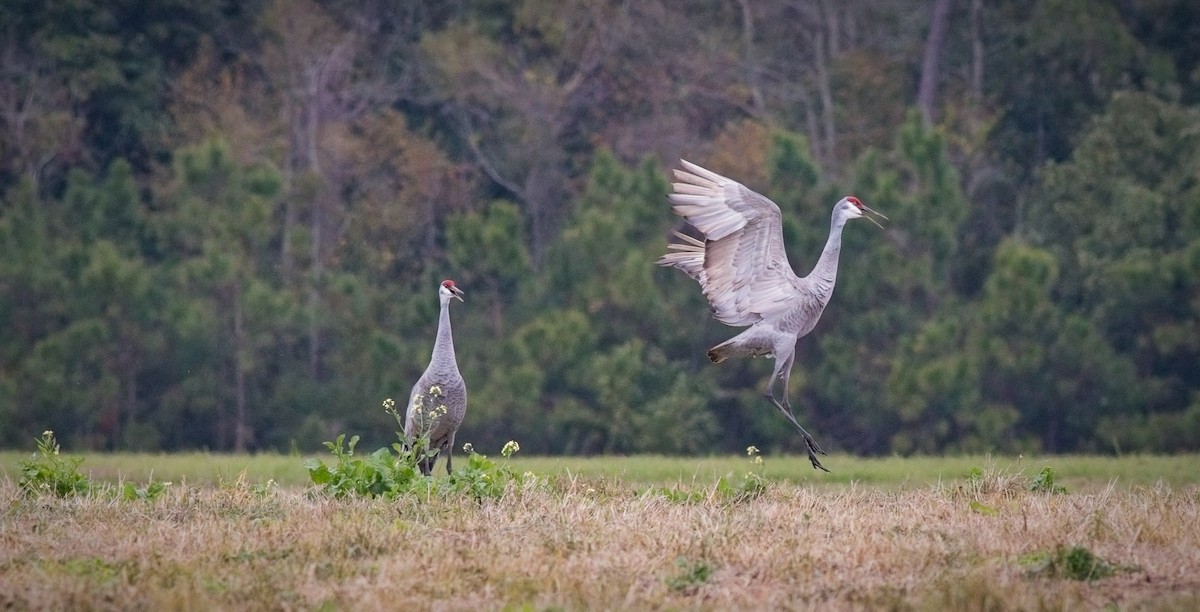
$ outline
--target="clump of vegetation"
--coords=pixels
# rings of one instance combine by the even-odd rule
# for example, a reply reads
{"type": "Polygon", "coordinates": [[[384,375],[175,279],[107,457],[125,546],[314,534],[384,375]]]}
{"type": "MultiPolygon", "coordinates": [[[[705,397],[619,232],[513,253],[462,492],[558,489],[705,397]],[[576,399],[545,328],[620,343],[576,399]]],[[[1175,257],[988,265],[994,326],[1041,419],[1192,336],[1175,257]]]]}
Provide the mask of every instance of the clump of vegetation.
{"type": "Polygon", "coordinates": [[[987,515],[992,515],[996,513],[994,508],[981,502],[981,497],[1010,496],[1018,495],[1022,490],[1038,493],[1067,494],[1067,489],[1056,482],[1057,474],[1053,468],[1046,466],[1031,478],[1026,476],[1021,472],[1009,472],[992,467],[984,468],[974,466],[965,473],[963,483],[958,486],[956,491],[972,499],[970,506],[973,511],[987,515]]]}
{"type": "Polygon", "coordinates": [[[356,496],[373,497],[390,497],[410,488],[420,475],[413,453],[401,446],[397,450],[399,456],[393,456],[388,447],[381,448],[367,456],[355,457],[355,450],[360,438],[355,434],[345,446],[345,434],[340,434],[335,441],[324,443],[337,461],[329,467],[319,458],[310,459],[304,463],[313,484],[323,487],[324,491],[336,497],[356,496]]]}
{"type": "Polygon", "coordinates": [[[1056,494],[1063,494],[1067,493],[1067,489],[1063,486],[1056,483],[1056,475],[1054,469],[1048,466],[1044,466],[1038,474],[1033,477],[1028,486],[1029,491],[1034,492],[1040,492],[1056,494]]]}
{"type": "Polygon", "coordinates": [[[51,430],[46,430],[37,441],[37,450],[29,459],[21,461],[19,465],[20,473],[19,487],[28,496],[52,494],[61,498],[90,493],[92,486],[90,479],[78,470],[84,459],[80,457],[68,457],[60,454],[60,447],[51,430]]]}
{"type": "Polygon", "coordinates": [[[135,483],[129,482],[124,483],[120,488],[122,498],[127,501],[155,501],[165,493],[172,484],[170,481],[155,481],[152,479],[144,486],[139,487],[135,483]]]}
{"type": "Polygon", "coordinates": [[[953,490],[953,494],[963,496],[973,501],[972,510],[986,514],[989,507],[985,506],[980,500],[984,498],[997,498],[1012,497],[1018,494],[1023,488],[1023,481],[1020,475],[990,465],[985,468],[976,466],[969,469],[964,475],[963,483],[956,484],[953,490]]]}
{"type": "MultiPolygon", "coordinates": [[[[324,492],[338,498],[348,496],[393,498],[404,495],[458,494],[480,499],[500,497],[510,483],[520,484],[533,476],[516,473],[505,465],[501,465],[476,452],[469,443],[462,448],[467,454],[467,467],[442,478],[423,476],[418,465],[428,457],[430,446],[427,432],[409,444],[402,432],[396,432],[401,441],[379,449],[366,456],[355,456],[355,448],[360,438],[356,434],[346,443],[344,434],[339,435],[335,441],[324,443],[336,460],[333,465],[327,465],[319,458],[310,459],[304,463],[312,483],[321,487],[324,492]]],[[[389,398],[383,402],[384,409],[402,425],[404,421],[395,408],[395,402],[389,398]]],[[[518,442],[508,441],[500,452],[506,460],[519,450],[518,442]]]]}
{"type": "Polygon", "coordinates": [[[679,557],[676,561],[677,572],[667,577],[664,582],[671,590],[690,595],[694,593],[698,588],[708,582],[713,572],[713,567],[705,560],[690,561],[683,557],[679,557]]]}
{"type": "Polygon", "coordinates": [[[1111,576],[1123,569],[1130,569],[1104,560],[1082,545],[1068,548],[1061,546],[1052,551],[1036,551],[1022,556],[1018,561],[1030,576],[1042,576],[1054,578],[1063,578],[1081,581],[1093,581],[1111,576]]]}
{"type": "Polygon", "coordinates": [[[50,495],[62,498],[78,496],[90,496],[105,500],[136,501],[156,501],[172,486],[173,482],[150,479],[145,485],[121,480],[115,484],[104,482],[93,482],[91,478],[79,470],[85,459],[80,456],[67,456],[62,454],[60,446],[52,430],[47,430],[36,440],[37,450],[27,459],[20,461],[18,465],[20,477],[18,483],[19,490],[27,497],[50,495]]]}
{"type": "Polygon", "coordinates": [[[747,455],[751,458],[754,467],[739,478],[731,473],[719,478],[712,487],[701,490],[688,488],[677,485],[670,487],[649,488],[646,492],[661,495],[671,501],[682,503],[698,503],[715,500],[723,500],[733,502],[743,502],[758,498],[768,491],[768,483],[763,473],[765,462],[758,448],[752,445],[746,448],[747,455]]]}

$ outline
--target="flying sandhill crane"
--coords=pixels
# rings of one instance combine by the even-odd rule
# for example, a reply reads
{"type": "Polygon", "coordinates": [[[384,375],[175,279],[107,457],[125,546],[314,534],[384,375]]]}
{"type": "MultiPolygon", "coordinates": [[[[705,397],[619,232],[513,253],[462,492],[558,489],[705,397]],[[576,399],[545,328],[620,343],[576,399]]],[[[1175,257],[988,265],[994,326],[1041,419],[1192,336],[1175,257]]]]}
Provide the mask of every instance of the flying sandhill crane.
{"type": "Polygon", "coordinates": [[[451,473],[451,461],[455,435],[465,416],[467,400],[466,387],[456,362],[448,305],[453,298],[463,302],[463,291],[451,280],[443,280],[439,287],[440,313],[437,334],[430,363],[411,391],[405,419],[405,435],[411,449],[420,437],[427,436],[428,446],[416,445],[417,452],[426,453],[418,463],[423,475],[429,475],[438,457],[445,455],[447,474],[451,473]]]}
{"type": "MultiPolygon", "coordinates": [[[[745,331],[707,350],[708,358],[717,364],[732,356],[773,356],[776,362],[764,395],[799,431],[807,444],[808,456],[814,468],[828,471],[817,458],[817,453],[826,454],[795,419],[788,398],[788,384],[797,341],[813,329],[832,295],[836,278],[842,230],[846,222],[870,213],[887,218],[863,205],[856,197],[846,196],[833,209],[831,231],[821,256],[808,276],[799,278],[789,264],[784,246],[781,211],[774,202],[739,183],[681,159],[684,170],[674,170],[673,192],[669,196],[673,210],[705,236],[703,241],[675,232],[682,242],[669,245],[670,252],[659,259],[657,264],[680,269],[699,283],[716,319],[730,326],[750,326],[745,331]],[[776,382],[782,381],[782,404],[775,394],[776,382]]],[[[864,217],[878,225],[872,217],[864,217]]]]}

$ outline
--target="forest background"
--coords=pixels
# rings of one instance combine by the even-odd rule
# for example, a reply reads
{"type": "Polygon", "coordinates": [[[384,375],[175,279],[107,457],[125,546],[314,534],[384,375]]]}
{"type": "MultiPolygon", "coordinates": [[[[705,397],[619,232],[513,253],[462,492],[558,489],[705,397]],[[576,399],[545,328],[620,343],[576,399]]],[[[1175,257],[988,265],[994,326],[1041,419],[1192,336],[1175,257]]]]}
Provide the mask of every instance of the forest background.
{"type": "Polygon", "coordinates": [[[341,432],[361,434],[366,448],[393,441],[396,425],[380,406],[385,397],[402,400],[428,361],[437,318],[436,282],[454,277],[467,293],[452,313],[458,357],[471,394],[460,440],[491,450],[514,438],[531,454],[720,453],[747,447],[795,453],[803,442],[760,396],[770,369],[761,359],[708,364],[703,351],[737,331],[713,321],[697,285],[679,272],[654,266],[677,222],[664,198],[678,157],[701,163],[773,198],[783,210],[791,262],[805,275],[825,242],[833,202],[849,192],[891,217],[884,231],[862,222],[847,227],[837,291],[815,333],[800,342],[791,394],[800,418],[827,449],[859,454],[973,452],[1167,452],[1200,450],[1200,4],[1190,0],[523,0],[384,1],[380,0],[11,0],[0,8],[0,446],[24,447],[49,428],[71,449],[312,451],[341,432]]]}

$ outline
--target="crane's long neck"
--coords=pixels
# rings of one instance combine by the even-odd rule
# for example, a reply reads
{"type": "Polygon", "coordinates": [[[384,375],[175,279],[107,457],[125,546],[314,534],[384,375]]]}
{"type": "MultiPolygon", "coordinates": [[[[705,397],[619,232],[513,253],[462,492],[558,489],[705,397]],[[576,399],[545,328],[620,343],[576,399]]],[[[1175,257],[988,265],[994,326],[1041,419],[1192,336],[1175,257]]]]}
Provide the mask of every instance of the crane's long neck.
{"type": "Polygon", "coordinates": [[[831,224],[831,230],[824,248],[819,259],[807,278],[816,293],[821,297],[823,302],[827,302],[832,294],[836,280],[842,237],[842,231],[846,222],[845,217],[835,215],[831,224]]]}
{"type": "Polygon", "coordinates": [[[431,360],[431,365],[453,366],[457,368],[454,350],[452,332],[449,311],[449,299],[441,302],[439,321],[436,339],[431,360]]]}

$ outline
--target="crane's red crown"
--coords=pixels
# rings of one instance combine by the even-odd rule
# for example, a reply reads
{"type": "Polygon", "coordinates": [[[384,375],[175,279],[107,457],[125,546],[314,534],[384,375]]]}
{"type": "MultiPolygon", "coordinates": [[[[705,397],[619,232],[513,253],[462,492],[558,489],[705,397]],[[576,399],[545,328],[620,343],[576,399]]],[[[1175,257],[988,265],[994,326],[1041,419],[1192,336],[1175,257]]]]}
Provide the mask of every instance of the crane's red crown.
{"type": "Polygon", "coordinates": [[[858,198],[854,196],[847,196],[846,199],[854,205],[860,209],[864,208],[864,206],[858,198]]]}
{"type": "Polygon", "coordinates": [[[442,282],[442,286],[448,289],[455,287],[456,283],[452,280],[447,279],[442,282]]]}

